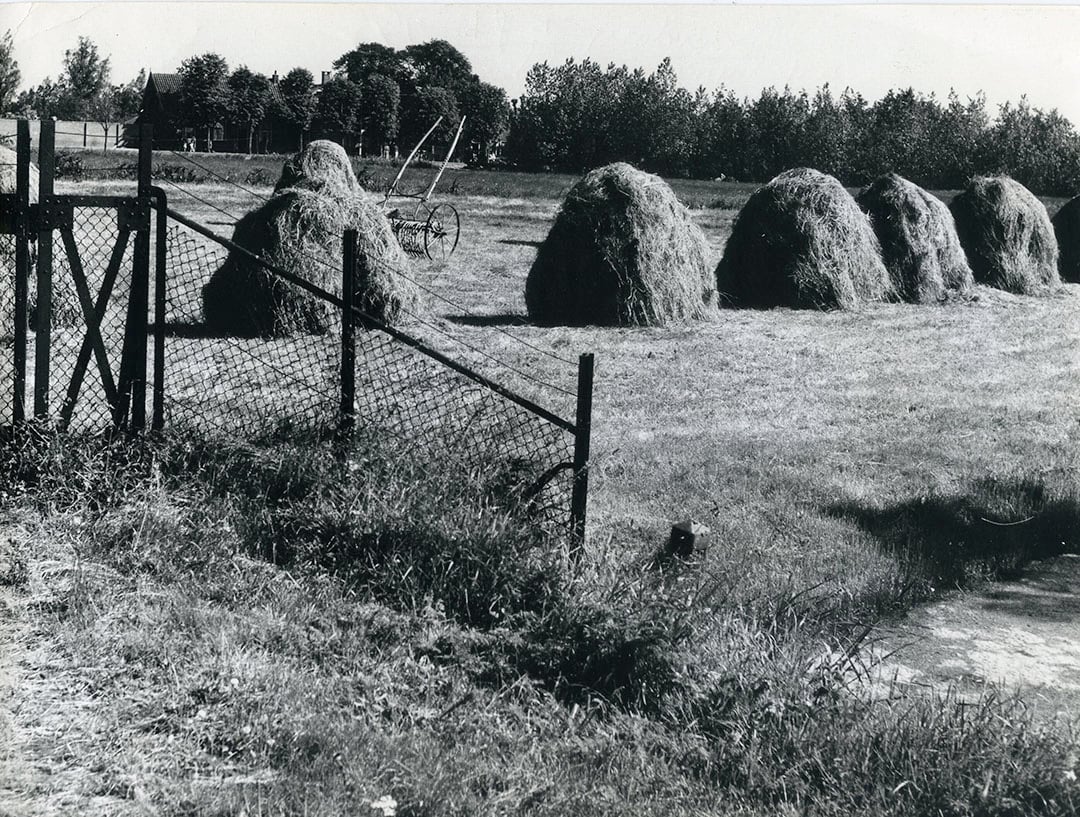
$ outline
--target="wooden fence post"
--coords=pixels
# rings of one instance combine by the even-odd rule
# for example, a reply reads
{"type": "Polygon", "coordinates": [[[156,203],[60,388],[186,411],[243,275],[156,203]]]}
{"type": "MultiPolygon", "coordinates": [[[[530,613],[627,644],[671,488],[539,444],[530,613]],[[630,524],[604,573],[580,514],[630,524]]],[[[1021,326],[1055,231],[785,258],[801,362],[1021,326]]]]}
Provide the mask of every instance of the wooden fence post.
{"type": "Polygon", "coordinates": [[[166,312],[168,217],[167,195],[164,190],[156,187],[152,191],[157,203],[155,242],[156,262],[155,267],[154,316],[154,367],[151,430],[162,431],[164,424],[165,326],[166,312]]]}
{"type": "Polygon", "coordinates": [[[590,452],[594,365],[594,354],[580,354],[578,368],[577,400],[574,436],[573,480],[571,502],[571,556],[575,561],[582,556],[585,543],[585,537],[588,491],[588,473],[590,452]]]}
{"type": "Polygon", "coordinates": [[[353,433],[355,426],[355,318],[354,314],[355,300],[355,270],[357,255],[358,234],[356,230],[351,229],[344,232],[342,279],[341,352],[340,391],[340,408],[338,432],[339,441],[343,442],[353,433]]]}

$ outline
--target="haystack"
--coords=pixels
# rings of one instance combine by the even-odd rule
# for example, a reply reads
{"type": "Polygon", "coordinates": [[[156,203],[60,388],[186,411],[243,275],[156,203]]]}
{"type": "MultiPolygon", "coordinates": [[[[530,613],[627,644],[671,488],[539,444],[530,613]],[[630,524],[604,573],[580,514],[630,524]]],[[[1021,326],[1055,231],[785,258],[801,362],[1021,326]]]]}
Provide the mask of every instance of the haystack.
{"type": "Polygon", "coordinates": [[[716,274],[721,301],[734,306],[761,308],[780,306],[823,309],[854,308],[865,302],[895,298],[895,289],[881,258],[880,247],[869,220],[838,180],[813,169],[799,168],[782,173],[752,195],[738,215],[716,274]]]}
{"type": "Polygon", "coordinates": [[[953,201],[951,207],[959,237],[977,282],[1018,294],[1034,295],[1048,293],[1060,284],[1058,269],[1058,247],[1051,221],[1044,205],[1025,187],[1010,177],[976,177],[953,201]]]}
{"type": "MultiPolygon", "coordinates": [[[[402,309],[411,309],[417,298],[415,286],[400,274],[406,267],[405,257],[383,213],[360,195],[341,197],[323,195],[304,189],[285,189],[235,225],[233,241],[280,268],[340,296],[343,232],[349,228],[357,229],[367,276],[357,283],[358,306],[369,315],[393,324],[402,309]]],[[[327,333],[339,325],[338,309],[271,274],[243,254],[231,253],[203,289],[203,309],[207,324],[224,333],[245,336],[281,336],[327,333]]]]}
{"type": "Polygon", "coordinates": [[[309,143],[303,150],[286,160],[274,193],[289,189],[304,189],[337,196],[359,194],[361,190],[350,161],[343,147],[329,140],[316,140],[309,143]]]}
{"type": "Polygon", "coordinates": [[[957,234],[952,214],[943,202],[920,187],[893,172],[878,178],[857,197],[858,204],[869,216],[882,250],[882,257],[899,297],[913,303],[939,303],[963,296],[973,287],[973,276],[957,234]]]}
{"type": "Polygon", "coordinates": [[[542,325],[663,325],[707,318],[715,313],[715,288],[710,273],[708,241],[668,185],[659,177],[639,171],[626,163],[615,163],[591,171],[570,190],[528,274],[525,295],[529,317],[542,325]]]}
{"type": "Polygon", "coordinates": [[[1058,266],[1060,277],[1065,281],[1072,283],[1080,283],[1080,195],[1065,204],[1055,215],[1052,221],[1060,253],[1058,266]]]}

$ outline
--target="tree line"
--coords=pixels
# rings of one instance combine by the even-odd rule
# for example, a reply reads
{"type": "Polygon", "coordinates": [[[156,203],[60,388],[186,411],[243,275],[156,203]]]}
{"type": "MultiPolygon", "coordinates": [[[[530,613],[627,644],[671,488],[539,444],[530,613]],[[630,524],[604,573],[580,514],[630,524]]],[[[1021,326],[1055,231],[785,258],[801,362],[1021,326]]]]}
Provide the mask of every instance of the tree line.
{"type": "MultiPolygon", "coordinates": [[[[177,70],[180,80],[180,127],[208,131],[221,123],[231,123],[246,134],[249,153],[258,127],[272,115],[293,124],[299,133],[322,134],[353,146],[363,140],[375,145],[414,144],[440,115],[443,119],[433,141],[446,145],[465,116],[462,144],[484,157],[506,130],[511,110],[504,90],[479,79],[466,56],[445,40],[434,40],[397,50],[377,43],[362,43],[334,60],[332,76],[318,87],[310,70],[296,66],[278,81],[241,65],[231,70],[225,58],[213,52],[185,58],[177,70]]],[[[31,116],[115,121],[138,114],[146,79],[145,72],[123,86],[110,85],[110,62],[87,37],[80,37],[77,46],[64,54],[64,70],[55,82],[51,77],[15,96],[20,77],[9,31],[0,41],[0,102],[3,110],[31,116]]]]}
{"type": "MultiPolygon", "coordinates": [[[[483,159],[505,140],[505,159],[522,169],[579,172],[619,159],[667,176],[765,181],[791,166],[811,166],[836,176],[849,185],[860,185],[890,170],[929,188],[958,188],[973,175],[1005,173],[1043,194],[1071,195],[1080,190],[1080,134],[1061,113],[1034,108],[1026,99],[1000,106],[993,116],[983,94],[964,99],[952,92],[943,100],[911,89],[893,90],[873,103],[849,87],[836,95],[828,85],[813,92],[767,87],[755,98],[739,97],[729,89],[688,91],[680,85],[669,58],[652,71],[571,59],[557,66],[539,62],[528,71],[524,92],[512,108],[503,89],[479,80],[465,54],[443,39],[397,49],[373,42],[361,43],[335,60],[331,77],[319,87],[307,68],[294,67],[272,88],[272,80],[243,66],[231,70],[223,56],[211,53],[186,58],[179,67],[182,126],[207,129],[228,121],[247,134],[248,150],[258,126],[271,114],[293,124],[298,132],[324,135],[347,144],[412,146],[440,115],[444,119],[433,141],[446,146],[463,115],[466,121],[459,157],[483,159]]],[[[138,112],[146,80],[144,72],[126,84],[112,85],[109,59],[85,36],[64,55],[62,74],[16,95],[20,77],[9,31],[0,41],[0,108],[23,115],[97,120],[107,127],[138,112]]]]}
{"type": "Polygon", "coordinates": [[[885,172],[894,171],[924,186],[937,189],[962,187],[972,175],[1005,173],[1041,194],[1073,195],[1080,190],[1080,135],[1061,113],[1036,109],[1025,99],[1001,106],[992,118],[983,93],[966,100],[951,92],[945,100],[910,89],[892,90],[872,104],[850,87],[837,95],[827,85],[812,93],[768,87],[755,98],[740,98],[729,89],[688,91],[680,86],[668,58],[653,73],[571,59],[560,65],[536,64],[528,71],[525,90],[514,111],[507,148],[508,158],[522,168],[577,172],[620,159],[667,176],[766,181],[785,169],[807,165],[839,177],[847,185],[861,185],[885,172]]]}

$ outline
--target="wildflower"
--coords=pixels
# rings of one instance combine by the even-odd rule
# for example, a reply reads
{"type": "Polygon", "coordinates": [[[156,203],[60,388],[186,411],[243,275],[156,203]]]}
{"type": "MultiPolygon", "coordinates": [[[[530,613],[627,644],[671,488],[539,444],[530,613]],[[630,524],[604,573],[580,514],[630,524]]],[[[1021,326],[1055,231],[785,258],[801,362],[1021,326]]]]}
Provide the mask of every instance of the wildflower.
{"type": "Polygon", "coordinates": [[[396,817],[398,803],[394,798],[388,795],[383,796],[371,802],[370,807],[382,813],[383,817],[396,817]]]}

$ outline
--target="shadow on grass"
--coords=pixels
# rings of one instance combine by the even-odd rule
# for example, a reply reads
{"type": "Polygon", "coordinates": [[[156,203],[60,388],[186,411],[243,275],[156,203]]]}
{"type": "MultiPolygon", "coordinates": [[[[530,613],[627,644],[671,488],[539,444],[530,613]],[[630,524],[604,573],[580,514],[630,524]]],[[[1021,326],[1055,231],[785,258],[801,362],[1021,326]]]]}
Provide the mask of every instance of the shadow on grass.
{"type": "MultiPolygon", "coordinates": [[[[236,333],[230,333],[219,328],[204,323],[169,321],[164,324],[164,334],[168,337],[209,339],[214,338],[237,337],[236,333]]],[[[157,324],[151,324],[147,329],[152,333],[156,331],[157,324]]]]}
{"type": "Polygon", "coordinates": [[[850,500],[826,505],[824,512],[834,517],[851,520],[877,539],[883,549],[906,563],[919,565],[926,578],[936,584],[965,587],[983,580],[1015,579],[1029,562],[1061,554],[1080,552],[1080,496],[1071,490],[1054,497],[1042,481],[1028,479],[1010,480],[984,479],[974,483],[966,494],[923,496],[884,507],[850,500]]]}
{"type": "Polygon", "coordinates": [[[499,313],[490,315],[449,315],[445,316],[447,320],[462,325],[477,327],[516,326],[529,326],[529,320],[523,315],[508,313],[499,313]]]}
{"type": "Polygon", "coordinates": [[[513,239],[500,239],[497,243],[505,245],[515,246],[538,247],[544,242],[541,241],[513,239]]]}

